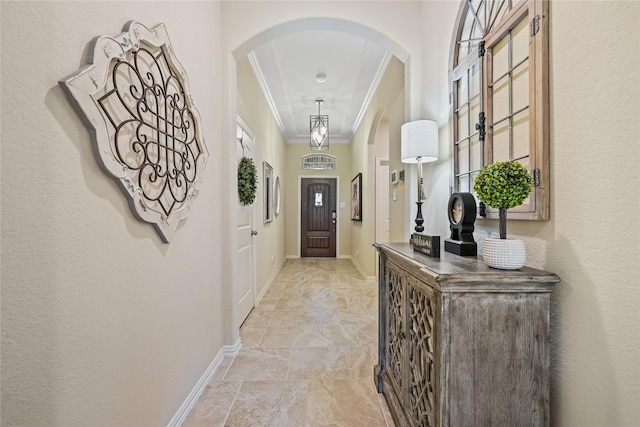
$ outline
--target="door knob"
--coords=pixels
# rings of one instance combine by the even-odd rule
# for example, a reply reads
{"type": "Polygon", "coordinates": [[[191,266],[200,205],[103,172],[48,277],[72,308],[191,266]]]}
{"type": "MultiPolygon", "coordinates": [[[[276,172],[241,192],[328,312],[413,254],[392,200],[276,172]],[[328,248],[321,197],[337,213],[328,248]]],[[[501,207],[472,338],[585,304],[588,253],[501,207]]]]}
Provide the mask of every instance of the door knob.
{"type": "Polygon", "coordinates": [[[251,236],[257,235],[259,233],[255,230],[252,230],[251,232],[251,236]]]}

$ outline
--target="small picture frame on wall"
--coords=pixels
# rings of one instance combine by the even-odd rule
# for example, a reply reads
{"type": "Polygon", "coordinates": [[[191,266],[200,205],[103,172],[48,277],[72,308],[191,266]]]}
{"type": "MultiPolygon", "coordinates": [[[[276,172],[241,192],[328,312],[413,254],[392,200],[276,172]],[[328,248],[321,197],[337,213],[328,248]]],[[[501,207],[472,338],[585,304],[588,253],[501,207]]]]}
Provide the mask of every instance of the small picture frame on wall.
{"type": "Polygon", "coordinates": [[[352,221],[362,221],[362,174],[358,173],[351,181],[351,207],[352,221]]]}
{"type": "Polygon", "coordinates": [[[390,179],[392,184],[397,184],[399,181],[398,172],[397,170],[393,170],[390,175],[390,179]]]}

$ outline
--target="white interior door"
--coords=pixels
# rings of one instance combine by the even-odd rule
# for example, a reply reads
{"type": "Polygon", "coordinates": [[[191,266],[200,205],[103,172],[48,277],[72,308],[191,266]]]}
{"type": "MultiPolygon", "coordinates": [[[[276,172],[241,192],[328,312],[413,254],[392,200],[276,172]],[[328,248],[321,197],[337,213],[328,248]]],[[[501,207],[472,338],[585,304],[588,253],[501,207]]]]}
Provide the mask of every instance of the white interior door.
{"type": "Polygon", "coordinates": [[[385,159],[377,159],[376,166],[376,242],[389,242],[389,191],[390,190],[389,161],[385,159]]]}
{"type": "MultiPolygon", "coordinates": [[[[375,174],[375,231],[375,242],[389,242],[389,214],[390,210],[389,201],[390,180],[389,165],[388,159],[376,158],[375,167],[376,165],[375,174]]],[[[374,263],[377,277],[379,273],[379,267],[376,256],[374,263]]]]}
{"type": "MultiPolygon", "coordinates": [[[[244,206],[238,200],[237,219],[238,217],[237,234],[238,240],[237,255],[238,259],[236,276],[238,280],[236,286],[234,294],[236,303],[238,325],[242,324],[255,305],[256,292],[255,291],[255,246],[253,242],[253,237],[256,233],[253,227],[254,221],[254,204],[249,206],[244,206]]],[[[254,158],[254,153],[255,143],[245,127],[239,124],[237,128],[237,162],[238,164],[243,156],[254,158]]]]}

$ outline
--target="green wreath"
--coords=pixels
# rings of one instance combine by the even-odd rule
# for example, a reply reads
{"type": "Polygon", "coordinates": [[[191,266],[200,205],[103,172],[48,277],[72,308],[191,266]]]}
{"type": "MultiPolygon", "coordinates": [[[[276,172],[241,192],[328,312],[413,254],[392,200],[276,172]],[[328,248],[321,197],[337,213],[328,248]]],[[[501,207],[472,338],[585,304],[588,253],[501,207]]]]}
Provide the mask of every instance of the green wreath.
{"type": "Polygon", "coordinates": [[[257,185],[257,171],[252,158],[243,157],[238,166],[238,195],[241,203],[246,206],[251,205],[254,201],[256,197],[257,185]]]}

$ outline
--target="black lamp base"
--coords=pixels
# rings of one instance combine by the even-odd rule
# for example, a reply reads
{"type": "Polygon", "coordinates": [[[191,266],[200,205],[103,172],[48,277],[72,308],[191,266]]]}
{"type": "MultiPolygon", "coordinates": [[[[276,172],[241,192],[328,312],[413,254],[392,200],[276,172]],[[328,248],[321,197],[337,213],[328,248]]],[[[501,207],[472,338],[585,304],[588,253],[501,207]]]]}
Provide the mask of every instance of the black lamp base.
{"type": "Polygon", "coordinates": [[[416,232],[420,233],[425,230],[423,225],[424,221],[422,214],[422,202],[420,201],[416,202],[417,206],[417,213],[415,221],[416,225],[414,229],[416,232]]]}

